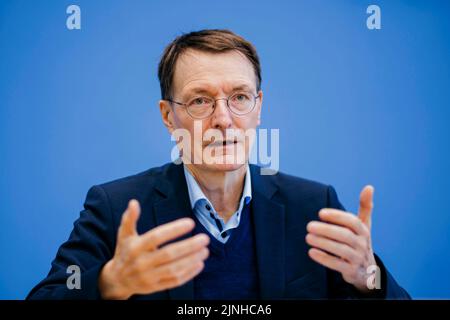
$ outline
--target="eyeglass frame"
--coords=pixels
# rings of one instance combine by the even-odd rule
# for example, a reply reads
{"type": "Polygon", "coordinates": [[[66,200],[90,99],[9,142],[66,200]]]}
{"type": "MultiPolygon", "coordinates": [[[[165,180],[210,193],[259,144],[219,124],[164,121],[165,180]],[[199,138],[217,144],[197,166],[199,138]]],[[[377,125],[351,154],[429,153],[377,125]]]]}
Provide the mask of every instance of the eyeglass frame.
{"type": "Polygon", "coordinates": [[[242,92],[237,92],[232,94],[226,98],[222,98],[214,99],[210,97],[206,96],[200,96],[192,99],[203,98],[208,98],[213,100],[212,111],[211,113],[204,117],[194,117],[189,111],[189,109],[187,103],[183,103],[175,101],[171,99],[163,99],[163,100],[179,105],[184,106],[188,115],[194,119],[203,120],[208,118],[214,113],[216,106],[216,102],[219,100],[226,100],[226,105],[228,110],[237,116],[243,116],[248,114],[252,112],[255,108],[257,99],[261,97],[258,94],[254,95],[253,93],[244,91],[242,92]],[[250,108],[248,112],[241,114],[239,114],[233,111],[230,106],[229,103],[230,98],[240,93],[247,93],[251,95],[254,99],[254,103],[252,107],[250,108]]]}

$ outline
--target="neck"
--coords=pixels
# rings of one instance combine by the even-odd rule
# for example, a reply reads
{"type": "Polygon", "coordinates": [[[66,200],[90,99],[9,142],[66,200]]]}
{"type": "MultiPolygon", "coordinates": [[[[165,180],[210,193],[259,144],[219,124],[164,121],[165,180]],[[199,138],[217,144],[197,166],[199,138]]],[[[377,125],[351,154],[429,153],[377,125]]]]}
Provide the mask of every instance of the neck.
{"type": "Polygon", "coordinates": [[[186,167],[196,180],[206,197],[210,200],[218,214],[227,222],[231,216],[235,213],[239,206],[239,203],[243,190],[247,168],[246,164],[233,171],[221,171],[203,170],[189,163],[186,167]]]}

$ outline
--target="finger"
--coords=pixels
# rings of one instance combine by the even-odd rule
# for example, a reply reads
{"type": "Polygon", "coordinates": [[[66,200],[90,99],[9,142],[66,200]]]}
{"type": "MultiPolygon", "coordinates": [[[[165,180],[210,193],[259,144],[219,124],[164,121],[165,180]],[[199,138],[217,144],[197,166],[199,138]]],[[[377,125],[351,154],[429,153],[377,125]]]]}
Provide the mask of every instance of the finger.
{"type": "Polygon", "coordinates": [[[366,236],[368,235],[368,231],[360,219],[351,213],[340,210],[330,208],[327,208],[320,210],[319,215],[320,219],[327,222],[343,226],[348,228],[354,232],[354,233],[366,236]]]}
{"type": "Polygon", "coordinates": [[[315,235],[324,237],[341,242],[355,249],[364,248],[360,243],[358,237],[355,233],[348,229],[348,228],[332,224],[317,221],[313,221],[307,224],[307,231],[315,235]]]}
{"type": "Polygon", "coordinates": [[[169,280],[179,278],[192,267],[192,266],[204,261],[208,257],[209,253],[209,249],[204,248],[200,252],[196,252],[189,255],[173,262],[168,264],[165,264],[154,269],[153,275],[156,279],[160,279],[161,281],[165,280],[169,280]]]}
{"type": "Polygon", "coordinates": [[[122,216],[121,223],[118,230],[118,240],[124,239],[129,236],[137,235],[136,226],[140,213],[140,206],[138,201],[134,199],[129,201],[127,208],[122,216]]]}
{"type": "Polygon", "coordinates": [[[204,267],[204,263],[203,262],[199,262],[199,263],[193,265],[182,274],[180,276],[178,279],[175,278],[163,280],[158,283],[160,290],[172,289],[173,288],[180,286],[184,284],[196,276],[202,271],[204,267]]]}
{"type": "Polygon", "coordinates": [[[137,246],[142,250],[153,250],[165,243],[169,241],[179,237],[189,232],[193,229],[195,225],[194,221],[190,218],[182,218],[166,224],[157,227],[149,231],[144,234],[139,238],[139,242],[137,246]]]}
{"type": "Polygon", "coordinates": [[[183,257],[201,250],[207,246],[210,241],[209,237],[205,234],[200,234],[184,240],[169,244],[154,252],[149,253],[142,258],[146,260],[149,268],[165,264],[174,261],[183,257]]]}
{"type": "Polygon", "coordinates": [[[360,203],[358,212],[358,216],[359,218],[369,229],[370,231],[371,225],[371,217],[373,209],[373,198],[374,190],[373,186],[369,185],[366,185],[361,192],[360,197],[360,203]]]}
{"type": "Polygon", "coordinates": [[[356,250],[346,245],[339,242],[322,237],[311,234],[307,234],[306,238],[306,242],[313,247],[317,248],[332,254],[343,259],[354,263],[358,262],[359,256],[356,250]]]}
{"type": "Polygon", "coordinates": [[[309,256],[316,262],[328,268],[339,272],[342,273],[346,272],[350,266],[348,263],[343,260],[328,254],[320,249],[313,248],[308,251],[309,256]]]}

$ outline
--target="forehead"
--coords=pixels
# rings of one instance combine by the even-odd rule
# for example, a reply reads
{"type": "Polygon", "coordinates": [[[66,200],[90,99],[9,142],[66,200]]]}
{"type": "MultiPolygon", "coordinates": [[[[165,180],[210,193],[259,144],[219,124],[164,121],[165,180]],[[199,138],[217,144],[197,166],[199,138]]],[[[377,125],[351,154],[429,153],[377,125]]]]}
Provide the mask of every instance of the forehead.
{"type": "Polygon", "coordinates": [[[213,93],[216,91],[222,91],[226,92],[231,91],[239,87],[246,87],[252,91],[256,91],[256,77],[255,72],[251,63],[244,55],[237,51],[229,51],[222,53],[212,53],[189,49],[180,56],[176,63],[173,81],[174,94],[187,94],[193,91],[204,90],[213,93]]]}

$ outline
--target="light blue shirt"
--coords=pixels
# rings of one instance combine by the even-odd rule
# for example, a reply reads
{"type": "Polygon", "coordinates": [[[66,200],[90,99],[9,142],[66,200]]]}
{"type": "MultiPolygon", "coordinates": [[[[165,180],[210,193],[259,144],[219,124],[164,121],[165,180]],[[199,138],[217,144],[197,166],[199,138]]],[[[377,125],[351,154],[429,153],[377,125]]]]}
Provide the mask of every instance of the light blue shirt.
{"type": "Polygon", "coordinates": [[[189,171],[186,166],[183,165],[188,189],[191,206],[196,217],[209,233],[222,243],[226,243],[230,236],[233,229],[238,227],[240,222],[242,210],[244,205],[249,203],[252,197],[251,186],[250,169],[248,165],[245,177],[244,186],[238,209],[225,224],[224,221],[215,210],[211,202],[206,197],[195,179],[189,171]]]}

